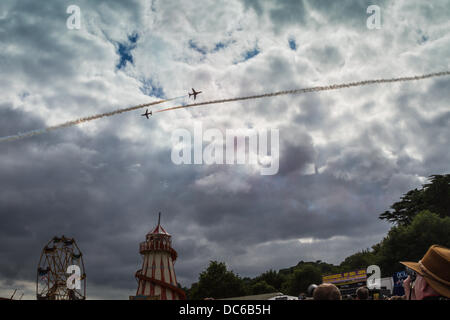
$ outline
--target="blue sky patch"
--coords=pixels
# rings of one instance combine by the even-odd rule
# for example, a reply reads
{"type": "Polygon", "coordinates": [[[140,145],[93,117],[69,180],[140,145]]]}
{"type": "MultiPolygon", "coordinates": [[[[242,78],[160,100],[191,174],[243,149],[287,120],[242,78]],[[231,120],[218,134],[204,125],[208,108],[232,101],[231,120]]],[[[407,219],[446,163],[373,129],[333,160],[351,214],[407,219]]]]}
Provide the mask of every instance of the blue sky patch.
{"type": "Polygon", "coordinates": [[[151,10],[152,12],[156,12],[155,0],[152,0],[151,5],[151,10]]]}
{"type": "Polygon", "coordinates": [[[237,42],[234,40],[220,41],[214,44],[214,46],[212,49],[208,49],[208,47],[206,46],[202,46],[198,45],[193,39],[189,40],[189,48],[196,51],[205,56],[205,55],[210,54],[216,53],[227,48],[230,44],[237,42]]]}
{"type": "Polygon", "coordinates": [[[422,44],[428,41],[429,37],[426,35],[422,35],[420,41],[419,39],[419,44],[422,44]]]}
{"type": "Polygon", "coordinates": [[[165,99],[166,97],[163,88],[157,84],[150,78],[151,79],[145,79],[141,80],[142,85],[140,88],[141,92],[146,95],[153,97],[156,97],[161,99],[165,99]]]}
{"type": "Polygon", "coordinates": [[[293,39],[289,39],[288,41],[290,49],[294,50],[294,52],[297,48],[297,45],[295,40],[293,39]]]}
{"type": "Polygon", "coordinates": [[[133,57],[131,52],[136,46],[137,41],[139,37],[137,33],[134,33],[128,36],[128,42],[125,43],[121,43],[117,42],[117,53],[120,57],[119,62],[116,66],[116,69],[121,69],[125,67],[128,61],[132,64],[134,63],[133,57]]]}
{"type": "Polygon", "coordinates": [[[199,47],[192,39],[190,40],[189,41],[189,48],[190,48],[202,54],[202,55],[206,55],[207,53],[206,49],[199,47]]]}
{"type": "Polygon", "coordinates": [[[256,48],[255,48],[252,50],[247,51],[244,55],[244,61],[246,61],[258,55],[261,52],[256,48]]]}
{"type": "Polygon", "coordinates": [[[213,52],[216,52],[220,50],[225,48],[227,46],[224,43],[220,42],[219,42],[215,44],[215,49],[214,47],[213,52]]]}
{"type": "Polygon", "coordinates": [[[20,93],[19,92],[19,96],[21,100],[23,100],[29,96],[30,96],[30,93],[28,91],[24,91],[20,93]]]}

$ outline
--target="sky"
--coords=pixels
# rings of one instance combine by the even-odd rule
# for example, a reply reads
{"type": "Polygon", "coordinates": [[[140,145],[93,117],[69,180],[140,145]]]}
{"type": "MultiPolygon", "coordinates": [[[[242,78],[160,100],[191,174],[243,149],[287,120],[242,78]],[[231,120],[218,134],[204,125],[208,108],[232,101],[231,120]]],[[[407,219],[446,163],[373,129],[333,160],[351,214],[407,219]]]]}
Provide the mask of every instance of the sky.
{"type": "MultiPolygon", "coordinates": [[[[179,256],[174,266],[179,284],[189,287],[212,260],[224,261],[238,275],[254,277],[265,271],[293,266],[301,260],[338,264],[350,255],[380,242],[391,226],[377,217],[409,190],[420,187],[430,175],[448,173],[450,160],[450,80],[449,76],[414,82],[386,84],[197,107],[155,114],[147,121],[138,110],[16,141],[0,142],[0,296],[10,296],[17,287],[26,299],[34,299],[36,270],[42,248],[54,235],[74,236],[85,260],[88,299],[126,299],[137,291],[134,272],[142,267],[139,244],[156,224],[158,211],[162,211],[162,225],[173,236],[172,243],[179,256]],[[173,131],[185,129],[192,133],[196,124],[206,129],[279,129],[279,171],[274,175],[263,175],[251,165],[175,165],[171,159],[173,131]]],[[[77,0],[4,0],[0,1],[0,137],[43,128],[90,115],[187,94],[192,87],[202,91],[197,102],[363,80],[417,75],[450,70],[450,1],[310,1],[203,0],[199,1],[77,0]],[[380,7],[381,28],[369,29],[367,7],[374,4],[380,7]],[[80,7],[80,29],[67,28],[69,5],[80,7]]],[[[190,103],[187,96],[152,109],[190,103]]]]}

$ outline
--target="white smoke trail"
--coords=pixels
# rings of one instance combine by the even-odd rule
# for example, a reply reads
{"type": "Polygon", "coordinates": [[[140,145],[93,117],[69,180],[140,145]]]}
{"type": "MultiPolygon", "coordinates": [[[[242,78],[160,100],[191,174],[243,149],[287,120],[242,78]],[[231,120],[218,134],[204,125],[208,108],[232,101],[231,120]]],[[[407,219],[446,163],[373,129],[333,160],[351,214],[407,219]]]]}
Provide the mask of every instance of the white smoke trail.
{"type": "Polygon", "coordinates": [[[81,123],[90,121],[119,114],[158,104],[178,99],[186,96],[179,96],[181,97],[172,98],[134,106],[96,115],[82,118],[76,120],[70,121],[57,125],[45,128],[17,134],[17,135],[8,136],[0,138],[0,143],[4,142],[17,140],[38,135],[55,130],[72,126],[77,125],[81,123]]]}
{"type": "MultiPolygon", "coordinates": [[[[298,94],[312,92],[327,91],[366,85],[386,83],[422,80],[428,78],[444,76],[450,75],[450,71],[442,71],[444,72],[433,73],[417,76],[396,78],[386,79],[370,80],[325,86],[312,87],[308,88],[289,90],[250,96],[233,98],[229,99],[215,100],[178,106],[176,106],[152,112],[154,113],[165,112],[167,111],[198,106],[222,103],[255,99],[277,96],[281,95],[298,94]]],[[[181,96],[174,98],[168,99],[117,110],[110,112],[87,117],[67,122],[57,125],[38,130],[35,130],[10,136],[0,138],[0,142],[4,142],[17,140],[41,134],[55,130],[72,126],[82,123],[131,111],[153,105],[159,104],[181,98],[186,96],[181,96]]]]}
{"type": "Polygon", "coordinates": [[[263,98],[277,96],[281,95],[298,94],[310,92],[327,91],[353,87],[384,83],[399,82],[419,80],[435,77],[450,75],[450,71],[441,72],[428,74],[417,76],[397,78],[387,79],[370,80],[340,84],[336,84],[327,86],[322,86],[291,90],[250,96],[227,99],[209,101],[178,106],[168,108],[156,111],[153,112],[155,113],[163,112],[167,111],[192,107],[205,105],[222,103],[246,100],[263,98]]]}

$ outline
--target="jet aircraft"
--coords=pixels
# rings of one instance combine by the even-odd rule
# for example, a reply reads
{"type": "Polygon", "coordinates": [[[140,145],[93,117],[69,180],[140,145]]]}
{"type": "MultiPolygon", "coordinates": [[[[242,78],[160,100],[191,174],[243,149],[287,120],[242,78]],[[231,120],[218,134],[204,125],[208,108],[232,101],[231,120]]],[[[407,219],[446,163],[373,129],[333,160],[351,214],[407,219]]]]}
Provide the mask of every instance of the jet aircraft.
{"type": "Polygon", "coordinates": [[[188,93],[190,98],[193,94],[194,98],[194,100],[196,100],[196,96],[201,93],[202,93],[202,91],[196,92],[194,88],[192,88],[192,93],[188,93]]]}
{"type": "Polygon", "coordinates": [[[149,119],[149,115],[152,116],[152,111],[148,112],[148,108],[145,113],[140,116],[146,116],[147,119],[149,119]]]}

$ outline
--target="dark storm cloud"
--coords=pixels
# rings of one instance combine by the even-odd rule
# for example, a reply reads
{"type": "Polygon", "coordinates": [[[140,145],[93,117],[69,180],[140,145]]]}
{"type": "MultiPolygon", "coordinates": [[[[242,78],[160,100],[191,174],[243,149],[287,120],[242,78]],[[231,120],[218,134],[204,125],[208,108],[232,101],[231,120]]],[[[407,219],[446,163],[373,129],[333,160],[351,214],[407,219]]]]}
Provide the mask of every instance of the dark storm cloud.
{"type": "Polygon", "coordinates": [[[334,105],[330,99],[323,98],[317,94],[312,94],[307,96],[299,97],[296,101],[295,106],[297,107],[299,112],[294,118],[295,124],[305,126],[308,130],[313,130],[325,125],[325,126],[330,127],[335,126],[330,120],[330,109],[333,109],[334,105]]]}
{"type": "Polygon", "coordinates": [[[57,80],[69,74],[72,74],[75,67],[70,62],[75,56],[76,52],[61,39],[61,33],[54,30],[65,30],[65,20],[67,16],[65,13],[66,8],[61,1],[53,5],[46,5],[41,2],[31,1],[17,1],[13,2],[9,2],[5,9],[7,13],[5,18],[0,20],[0,30],[6,30],[0,34],[2,44],[7,47],[10,46],[15,47],[19,45],[21,49],[13,55],[5,55],[5,52],[0,54],[4,63],[3,73],[20,73],[30,81],[37,81],[48,82],[57,80]],[[31,51],[35,55],[31,60],[28,55],[31,51]]]}
{"type": "Polygon", "coordinates": [[[273,22],[277,26],[289,25],[296,24],[303,24],[305,21],[306,12],[305,11],[305,7],[303,1],[293,0],[287,1],[277,2],[275,8],[270,10],[270,16],[273,22]]]}
{"type": "MultiPolygon", "coordinates": [[[[450,96],[450,79],[446,78],[442,79],[437,79],[431,83],[432,84],[427,87],[428,91],[433,97],[434,102],[436,103],[440,102],[449,101],[448,100],[450,96]]],[[[421,105],[425,107],[427,107],[426,103],[428,99],[422,99],[422,101],[421,105]]]]}
{"type": "MultiPolygon", "coordinates": [[[[175,180],[160,170],[156,171],[154,163],[161,165],[170,159],[168,153],[162,160],[160,155],[142,154],[138,155],[134,146],[127,142],[121,142],[107,131],[93,141],[82,134],[77,135],[73,134],[47,135],[45,140],[30,139],[31,143],[14,144],[14,149],[6,144],[1,145],[2,153],[0,179],[2,183],[2,192],[0,204],[2,219],[0,238],[2,243],[0,272],[2,277],[11,279],[16,278],[30,280],[34,277],[40,252],[47,241],[55,235],[64,235],[75,238],[84,254],[89,282],[93,284],[102,284],[132,289],[134,285],[133,275],[139,260],[138,243],[144,239],[145,234],[154,223],[155,209],[164,207],[163,203],[169,203],[170,192],[164,195],[161,185],[162,178],[167,179],[171,185],[175,180]],[[140,162],[143,166],[135,169],[131,165],[140,162]],[[141,231],[136,233],[136,228],[141,231]]],[[[25,114],[3,109],[1,119],[21,119],[25,114]]],[[[181,178],[177,176],[176,181],[183,182],[181,178]]],[[[40,121],[28,124],[33,126],[40,121]]],[[[151,149],[151,145],[144,146],[151,149]]]]}
{"type": "Polygon", "coordinates": [[[314,163],[315,151],[312,143],[312,139],[308,136],[304,134],[298,134],[297,136],[298,142],[294,144],[289,142],[283,142],[280,149],[280,153],[284,155],[280,161],[280,167],[279,174],[284,175],[291,174],[296,171],[304,168],[306,164],[310,163],[314,163]]]}
{"type": "Polygon", "coordinates": [[[19,128],[24,131],[29,131],[44,126],[44,122],[32,114],[28,114],[24,112],[16,111],[12,109],[12,104],[4,103],[0,105],[0,110],[1,114],[0,121],[0,136],[6,136],[12,134],[14,134],[17,130],[19,128]]]}
{"type": "Polygon", "coordinates": [[[315,66],[318,70],[322,72],[325,70],[329,70],[335,68],[341,68],[345,65],[345,60],[340,52],[338,48],[328,45],[323,46],[310,48],[306,51],[311,61],[313,61],[315,66]]]}
{"type": "MultiPolygon", "coordinates": [[[[369,15],[366,11],[370,5],[378,5],[383,11],[387,2],[384,0],[375,2],[368,0],[344,0],[340,1],[320,0],[313,0],[309,1],[301,0],[292,0],[276,2],[269,1],[247,0],[242,0],[246,9],[252,9],[260,16],[267,13],[273,24],[275,31],[287,26],[298,25],[305,25],[313,21],[307,9],[316,11],[326,18],[326,23],[331,24],[340,24],[358,28],[366,28],[366,21],[369,15]]],[[[424,6],[423,11],[434,11],[424,6]]]]}
{"type": "MultiPolygon", "coordinates": [[[[218,244],[234,253],[244,250],[238,244],[252,245],[275,239],[291,239],[297,237],[306,237],[327,238],[337,235],[347,235],[358,236],[365,232],[357,226],[365,226],[365,231],[372,223],[374,231],[380,228],[375,216],[369,213],[382,207],[373,200],[368,201],[374,194],[375,186],[365,181],[360,183],[348,182],[330,174],[305,176],[293,173],[287,176],[266,177],[262,179],[252,177],[246,181],[251,185],[251,191],[238,193],[218,192],[205,195],[205,191],[200,189],[190,189],[189,194],[183,194],[178,198],[178,202],[183,205],[184,215],[188,216],[197,221],[208,241],[218,244]],[[360,199],[367,197],[366,202],[360,199]],[[192,206],[193,200],[197,205],[192,206]]],[[[291,152],[285,157],[292,157],[292,162],[302,162],[297,153],[291,152]]],[[[234,175],[234,168],[230,168],[225,175],[230,176],[234,175]]]]}
{"type": "Polygon", "coordinates": [[[261,15],[263,12],[263,1],[253,0],[243,0],[244,5],[246,9],[251,8],[259,15],[261,15]]]}
{"type": "Polygon", "coordinates": [[[269,15],[273,23],[277,28],[281,26],[293,24],[303,24],[305,21],[305,12],[304,1],[300,0],[291,0],[278,2],[274,3],[269,1],[247,0],[242,0],[246,9],[250,8],[254,10],[258,15],[262,15],[266,9],[267,4],[274,4],[274,8],[269,9],[269,15]]]}
{"type": "MultiPolygon", "coordinates": [[[[448,17],[450,14],[450,8],[447,1],[436,1],[432,3],[417,2],[419,3],[411,2],[407,2],[402,6],[405,10],[416,14],[421,20],[425,21],[429,21],[431,20],[436,23],[439,23],[448,21],[448,17]]],[[[412,18],[409,14],[408,18],[412,18]]]]}
{"type": "Polygon", "coordinates": [[[397,115],[402,124],[402,130],[398,132],[398,139],[405,141],[403,150],[414,141],[416,150],[420,150],[423,157],[420,161],[416,161],[417,165],[409,169],[423,174],[427,171],[432,170],[439,172],[448,171],[450,166],[447,160],[448,152],[447,148],[441,147],[450,143],[450,111],[445,108],[438,108],[441,101],[449,101],[450,97],[450,81],[446,79],[443,81],[436,81],[426,86],[427,90],[433,99],[426,99],[427,95],[422,94],[418,95],[411,95],[408,97],[404,95],[400,95],[397,100],[397,104],[398,108],[397,115]]]}

